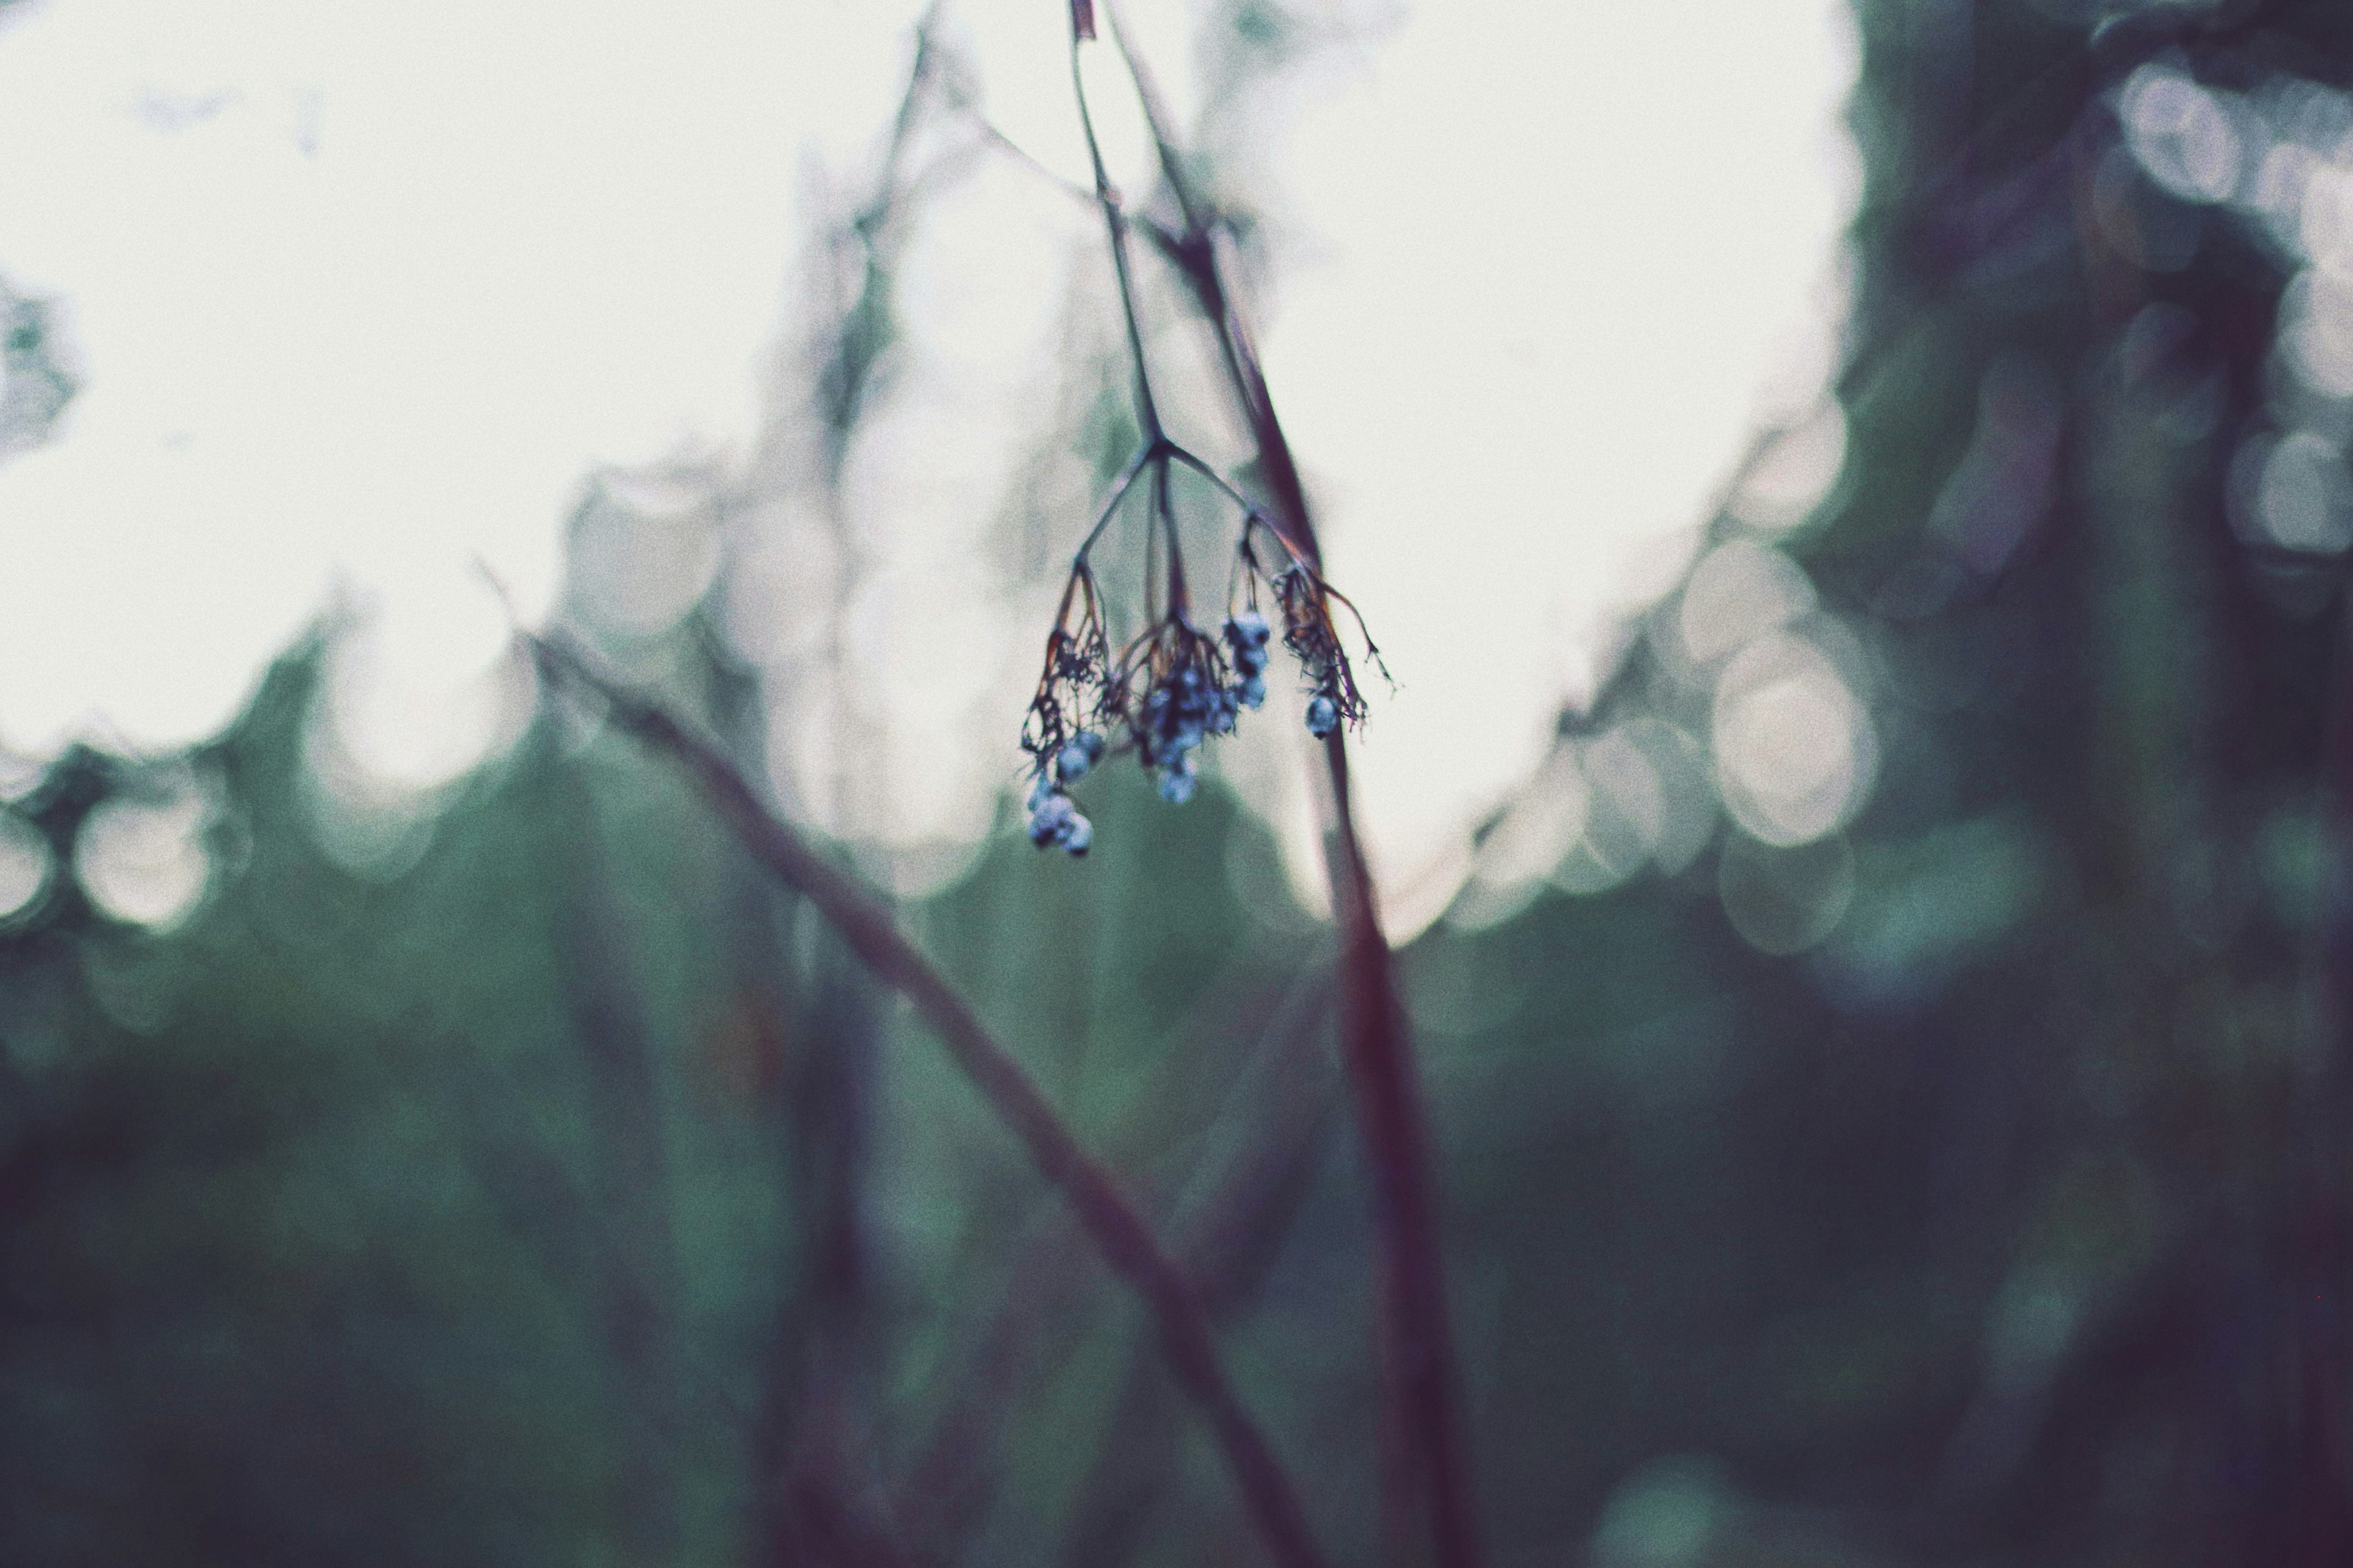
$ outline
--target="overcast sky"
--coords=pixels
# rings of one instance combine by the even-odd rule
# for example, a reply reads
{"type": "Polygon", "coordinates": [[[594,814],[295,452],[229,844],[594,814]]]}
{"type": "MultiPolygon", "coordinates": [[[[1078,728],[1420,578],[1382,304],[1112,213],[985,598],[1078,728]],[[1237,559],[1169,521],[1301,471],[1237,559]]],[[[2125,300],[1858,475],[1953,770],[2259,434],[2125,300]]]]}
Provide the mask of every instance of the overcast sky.
{"type": "MultiPolygon", "coordinates": [[[[382,754],[463,755],[436,727],[446,696],[497,651],[501,625],[470,563],[487,557],[535,611],[557,582],[559,528],[594,468],[742,450],[757,423],[762,370],[780,327],[811,169],[858,168],[902,85],[908,7],[869,0],[427,0],[395,5],[314,0],[37,0],[0,25],[0,279],[60,302],[84,387],[57,442],[0,466],[0,746],[42,755],[78,733],[159,749],[210,733],[237,710],[264,660],[338,594],[382,607],[385,678],[411,694],[388,705],[382,754]]],[[[1334,574],[1371,616],[1403,688],[1378,700],[1362,747],[1375,843],[1395,876],[1430,865],[1539,752],[1550,711],[1582,679],[1596,631],[1639,585],[1646,542],[1693,522],[1767,402],[1805,384],[1855,175],[1835,114],[1852,77],[1851,26],[1831,0],[1430,1],[1325,65],[1288,121],[1282,166],[1302,247],[1263,331],[1275,389],[1324,502],[1334,574]]],[[[1058,340],[1043,219],[1002,200],[915,268],[913,319],[938,318],[942,353],[1018,386],[1058,340]]],[[[954,7],[1000,125],[1049,164],[1078,172],[1056,0],[969,0],[954,7]]],[[[1019,422],[960,419],[972,466],[930,478],[970,516],[899,508],[911,604],[924,605],[1018,468],[1019,422]],[[939,518],[928,553],[905,518],[939,518]]],[[[893,764],[983,793],[1011,773],[1018,700],[992,725],[1007,755],[939,773],[914,722],[901,726],[893,764]]],[[[1188,6],[1132,0],[1181,100],[1188,6]]],[[[904,832],[958,832],[974,809],[913,789],[904,832]]],[[[1140,175],[1142,149],[1113,108],[1113,157],[1140,175]]],[[[1035,648],[1035,628],[990,630],[1013,661],[1035,648]]]]}

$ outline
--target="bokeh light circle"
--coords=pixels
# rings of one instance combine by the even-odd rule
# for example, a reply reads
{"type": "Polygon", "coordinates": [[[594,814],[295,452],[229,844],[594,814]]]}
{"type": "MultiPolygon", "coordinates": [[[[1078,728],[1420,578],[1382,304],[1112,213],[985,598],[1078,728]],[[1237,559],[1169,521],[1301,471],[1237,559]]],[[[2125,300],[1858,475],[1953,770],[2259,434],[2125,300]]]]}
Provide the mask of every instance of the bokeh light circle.
{"type": "Polygon", "coordinates": [[[74,847],[74,873],[90,900],[103,913],[124,923],[166,927],[183,919],[198,902],[210,879],[212,866],[204,834],[210,816],[207,803],[192,780],[179,781],[161,796],[123,796],[100,805],[83,821],[74,847]]]}

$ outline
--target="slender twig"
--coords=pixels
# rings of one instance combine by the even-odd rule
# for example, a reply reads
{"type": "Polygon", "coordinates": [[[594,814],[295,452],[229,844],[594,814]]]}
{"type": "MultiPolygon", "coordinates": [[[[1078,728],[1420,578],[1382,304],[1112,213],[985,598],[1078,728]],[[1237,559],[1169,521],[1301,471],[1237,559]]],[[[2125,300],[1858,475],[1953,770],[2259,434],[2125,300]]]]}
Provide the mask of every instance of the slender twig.
{"type": "Polygon", "coordinates": [[[762,805],[740,771],[716,744],[691,731],[662,705],[627,688],[569,638],[520,634],[548,684],[586,690],[601,700],[612,723],[683,768],[745,848],[831,925],[878,981],[906,997],[1002,1122],[1020,1140],[1039,1173],[1061,1194],[1106,1264],[1137,1290],[1155,1317],[1172,1373],[1204,1414],[1271,1555],[1288,1568],[1320,1568],[1322,1562],[1291,1479],[1227,1377],[1198,1295],[1110,1173],[1082,1146],[1018,1058],[992,1037],[961,995],[897,929],[885,905],[849,875],[829,862],[762,805]]]}
{"type": "Polygon", "coordinates": [[[1206,232],[1205,207],[1195,196],[1189,182],[1179,171],[1181,156],[1172,138],[1169,113],[1155,79],[1132,39],[1126,25],[1124,6],[1115,3],[1107,5],[1114,45],[1135,89],[1159,165],[1167,173],[1170,193],[1176,203],[1187,237],[1206,232]]]}
{"type": "MultiPolygon", "coordinates": [[[[1259,1020],[1220,1093],[1222,1105],[1207,1124],[1180,1135],[1186,1148],[1171,1151],[1165,1098],[1145,1094],[1137,1115],[1108,1136],[1121,1169],[1160,1171],[1135,1180],[1141,1197],[1166,1216],[1162,1226],[1213,1323],[1234,1318],[1246,1292],[1271,1264],[1303,1195],[1331,1096],[1314,1045],[1329,998],[1328,969],[1312,958],[1267,1019],[1259,1020]],[[1215,1134],[1229,1120],[1248,1121],[1253,1132],[1221,1142],[1215,1134]]],[[[893,1491],[930,1560],[954,1563],[1003,1479],[1001,1436],[1019,1408],[1039,1348],[1052,1335],[1069,1336],[1088,1299],[1071,1257],[1071,1227],[1067,1212],[1036,1223],[1003,1270],[1004,1287],[955,1372],[937,1381],[949,1391],[893,1491]]],[[[1100,1450],[1092,1479],[1082,1486],[1066,1536],[1085,1536],[1090,1518],[1121,1510],[1139,1483],[1128,1474],[1100,1490],[1108,1456],[1100,1450]]],[[[1147,1346],[1133,1352],[1128,1384],[1166,1385],[1147,1346]]],[[[1197,1018],[1174,1032],[1190,1038],[1208,1026],[1197,1018]]],[[[1103,1439],[1104,1449],[1121,1443],[1116,1428],[1103,1439]]],[[[1093,1563],[1094,1557],[1065,1553],[1066,1563],[1093,1563]]],[[[1166,1465],[1148,1466],[1157,1481],[1166,1465]]]]}
{"type": "MultiPolygon", "coordinates": [[[[1095,193],[1053,171],[972,105],[959,105],[976,129],[980,143],[1006,154],[1018,166],[1055,187],[1071,199],[1093,209],[1097,204],[1095,193]]],[[[1147,215],[1123,212],[1124,221],[1130,229],[1141,229],[1164,256],[1176,261],[1181,237],[1147,215]]]]}
{"type": "MultiPolygon", "coordinates": [[[[1324,859],[1335,918],[1343,930],[1343,1045],[1374,1177],[1377,1221],[1383,1243],[1382,1295],[1390,1432],[1412,1500],[1392,1498],[1391,1531],[1420,1530],[1414,1515],[1426,1499],[1430,1538],[1440,1568],[1470,1568],[1480,1560],[1458,1405],[1457,1378],[1421,1091],[1388,942],[1380,927],[1375,887],[1354,819],[1344,731],[1335,728],[1324,742],[1324,859]]],[[[1320,548],[1296,463],[1249,334],[1225,285],[1210,207],[1191,186],[1157,89],[1130,43],[1116,0],[1107,0],[1113,38],[1135,84],[1162,170],[1187,225],[1172,258],[1219,337],[1229,387],[1256,445],[1260,475],[1271,492],[1282,540],[1320,574],[1320,548]]]]}
{"type": "Polygon", "coordinates": [[[1136,452],[1115,480],[1106,500],[1102,503],[1092,526],[1074,556],[1074,568],[1083,567],[1091,552],[1145,467],[1160,456],[1164,443],[1148,442],[1136,452]]]}
{"type": "MultiPolygon", "coordinates": [[[[1229,1098],[1254,1123],[1234,1156],[1170,1222],[1179,1252],[1214,1321],[1238,1315],[1268,1276],[1313,1182],[1337,1091],[1317,1045],[1329,996],[1328,973],[1320,964],[1276,1008],[1229,1098]]],[[[1065,1525],[1060,1560],[1065,1568],[1118,1568],[1134,1554],[1154,1506],[1165,1489],[1180,1433],[1171,1417],[1166,1386],[1144,1356],[1134,1354],[1072,1515],[1065,1525]]]]}
{"type": "Polygon", "coordinates": [[[1155,478],[1153,506],[1166,542],[1167,564],[1167,595],[1166,613],[1171,616],[1183,616],[1189,612],[1189,599],[1174,512],[1170,500],[1169,463],[1164,459],[1157,467],[1155,478]]]}
{"type": "Polygon", "coordinates": [[[1119,197],[1109,178],[1092,119],[1084,86],[1080,45],[1092,32],[1081,20],[1081,12],[1074,8],[1070,58],[1072,84],[1094,179],[1095,197],[1103,215],[1115,272],[1125,330],[1134,363],[1137,417],[1148,442],[1156,442],[1163,434],[1148,371],[1136,310],[1124,216],[1119,197]]]}
{"type": "Polygon", "coordinates": [[[1247,523],[1266,531],[1293,560],[1315,571],[1320,566],[1319,557],[1312,543],[1296,539],[1261,504],[1248,496],[1217,472],[1212,466],[1190,451],[1171,443],[1166,456],[1171,461],[1182,463],[1208,479],[1218,489],[1245,511],[1247,523]]]}

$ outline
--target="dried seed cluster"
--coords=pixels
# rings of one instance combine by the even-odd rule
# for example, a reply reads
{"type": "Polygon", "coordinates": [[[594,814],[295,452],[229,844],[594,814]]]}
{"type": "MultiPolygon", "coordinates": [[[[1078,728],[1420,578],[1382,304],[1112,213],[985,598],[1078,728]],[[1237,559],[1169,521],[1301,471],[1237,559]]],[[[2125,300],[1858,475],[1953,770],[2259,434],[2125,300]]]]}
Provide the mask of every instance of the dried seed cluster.
{"type": "MultiPolygon", "coordinates": [[[[1206,740],[1233,732],[1241,712],[1262,706],[1274,626],[1258,606],[1263,593],[1280,617],[1282,645],[1297,658],[1307,683],[1306,727],[1318,740],[1364,718],[1366,709],[1333,616],[1335,605],[1355,611],[1254,509],[1246,515],[1229,596],[1237,605],[1211,636],[1196,626],[1186,602],[1173,526],[1166,531],[1170,589],[1145,630],[1112,655],[1098,584],[1083,550],[1076,562],[1046,649],[1045,666],[1020,738],[1032,761],[1028,829],[1033,844],[1082,856],[1092,844],[1092,826],[1068,793],[1113,752],[1133,752],[1171,805],[1189,801],[1198,785],[1199,752],[1206,740]],[[1261,532],[1282,551],[1286,564],[1270,574],[1256,549],[1261,532]]],[[[1378,668],[1378,653],[1366,637],[1365,651],[1378,668]]],[[[1155,487],[1158,505],[1165,507],[1166,483],[1155,487]]]]}

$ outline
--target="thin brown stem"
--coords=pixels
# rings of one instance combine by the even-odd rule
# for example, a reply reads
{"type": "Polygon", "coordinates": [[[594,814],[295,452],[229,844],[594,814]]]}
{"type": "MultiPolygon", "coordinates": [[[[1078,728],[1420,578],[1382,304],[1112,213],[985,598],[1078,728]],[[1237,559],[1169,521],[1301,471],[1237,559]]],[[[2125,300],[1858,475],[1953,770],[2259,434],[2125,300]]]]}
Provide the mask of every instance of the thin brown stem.
{"type": "MultiPolygon", "coordinates": [[[[1389,948],[1380,927],[1376,889],[1355,823],[1344,732],[1335,729],[1324,743],[1324,848],[1334,913],[1342,933],[1344,1051],[1372,1170],[1377,1225],[1383,1243],[1382,1296],[1388,1418],[1410,1499],[1393,1499],[1392,1530],[1419,1537],[1426,1506],[1428,1538],[1440,1568],[1472,1568],[1480,1560],[1458,1405],[1458,1386],[1422,1093],[1389,948]]],[[[1155,86],[1133,48],[1114,0],[1109,0],[1113,39],[1134,79],[1162,169],[1187,226],[1169,253],[1218,337],[1229,386],[1256,447],[1260,479],[1271,496],[1276,536],[1320,578],[1321,551],[1296,460],[1275,409],[1254,345],[1226,286],[1211,207],[1191,186],[1155,86]]],[[[1392,1550],[1414,1557],[1419,1548],[1400,1538],[1392,1550]]]]}
{"type": "MultiPolygon", "coordinates": [[[[976,129],[980,144],[1000,151],[1018,166],[1049,184],[1071,199],[1092,209],[1098,205],[1095,193],[1051,170],[977,110],[965,105],[965,110],[976,129]]],[[[1146,215],[1123,212],[1124,222],[1130,229],[1141,229],[1155,247],[1172,261],[1176,259],[1179,237],[1146,215]]]]}
{"type": "MultiPolygon", "coordinates": [[[[1275,1010],[1231,1094],[1250,1106],[1254,1132],[1194,1203],[1183,1205],[1169,1227],[1212,1320],[1225,1321],[1238,1315],[1265,1282],[1312,1184],[1337,1092],[1319,1045],[1322,1019],[1330,998],[1327,972],[1319,964],[1275,1010]]],[[[1141,1355],[1131,1357],[1129,1372],[1064,1534],[1060,1561],[1064,1568],[1121,1568],[1143,1543],[1144,1529],[1172,1473],[1179,1437],[1164,1382],[1141,1355]]]]}
{"type": "Polygon", "coordinates": [[[549,685],[566,685],[596,695],[616,726],[681,766],[750,853],[832,925],[877,981],[905,996],[1001,1121],[1020,1140],[1036,1169],[1063,1197],[1105,1263],[1139,1292],[1155,1316],[1173,1374],[1203,1413],[1271,1557],[1288,1568],[1320,1568],[1324,1559],[1309,1532],[1295,1489],[1259,1426],[1244,1408],[1226,1373],[1198,1293],[1111,1173],[1082,1147],[1018,1058],[990,1034],[961,995],[897,929],[886,906],[850,875],[834,866],[765,807],[723,749],[691,731],[659,703],[627,688],[568,639],[524,635],[524,640],[549,685]]]}
{"type": "Polygon", "coordinates": [[[1165,459],[1156,467],[1153,500],[1157,521],[1166,540],[1168,592],[1166,612],[1169,616],[1182,618],[1189,614],[1189,597],[1175,516],[1170,499],[1169,465],[1165,459]]]}
{"type": "MultiPolygon", "coordinates": [[[[1165,1215],[1162,1227],[1214,1324],[1233,1320],[1247,1290],[1271,1268],[1314,1169],[1313,1146],[1332,1097],[1316,1042],[1330,988],[1326,968],[1314,963],[1262,1023],[1223,1089],[1224,1106],[1209,1124],[1172,1135],[1163,1097],[1145,1096],[1138,1115],[1109,1136],[1119,1167],[1162,1172],[1135,1181],[1141,1197],[1165,1215]],[[1227,1115],[1250,1120],[1261,1134],[1221,1144],[1212,1132],[1227,1115]],[[1228,1148],[1222,1167],[1211,1172],[1211,1150],[1228,1148]]],[[[1001,1438],[1039,1374],[1034,1361],[1047,1340],[1074,1334],[1090,1300],[1071,1250],[1074,1229],[1066,1210],[1031,1226],[1003,1272],[1004,1288],[957,1371],[939,1381],[949,1390],[913,1461],[892,1489],[905,1514],[921,1522],[923,1551],[931,1562],[955,1563],[1005,1476],[1001,1438]]],[[[1122,1510],[1132,1479],[1102,1489],[1095,1479],[1082,1486],[1066,1536],[1084,1535],[1091,1517],[1122,1510]]],[[[1140,1380],[1175,1398],[1148,1346],[1130,1355],[1130,1385],[1140,1380]]],[[[1072,1565],[1117,1563],[1117,1553],[1064,1555],[1072,1565]]],[[[1155,1483],[1166,1478],[1164,1463],[1151,1467],[1155,1483]]]]}
{"type": "Polygon", "coordinates": [[[1146,464],[1159,454],[1159,444],[1146,442],[1131,459],[1115,480],[1107,498],[1100,507],[1095,520],[1074,558],[1074,566],[1083,567],[1093,546],[1111,521],[1120,504],[1146,464]]]}
{"type": "Polygon", "coordinates": [[[1139,323],[1123,211],[1102,154],[1090,111],[1082,68],[1081,44],[1092,35],[1075,25],[1070,50],[1071,74],[1094,181],[1095,197],[1104,221],[1117,283],[1124,321],[1134,363],[1137,417],[1147,444],[1158,443],[1163,430],[1153,392],[1139,323]]]}
{"type": "Polygon", "coordinates": [[[1134,47],[1125,22],[1124,6],[1113,0],[1107,5],[1113,42],[1134,86],[1158,161],[1168,175],[1171,193],[1177,204],[1187,235],[1204,233],[1203,208],[1193,194],[1189,181],[1176,173],[1180,158],[1170,127],[1171,117],[1154,77],[1139,51],[1134,47]]]}
{"type": "Polygon", "coordinates": [[[1389,949],[1379,925],[1373,884],[1354,822],[1343,731],[1336,730],[1324,742],[1331,796],[1324,851],[1343,938],[1342,1037],[1346,1065],[1370,1156],[1377,1215],[1383,1239],[1382,1293],[1388,1383],[1413,1487],[1427,1500],[1430,1539],[1440,1568],[1467,1568],[1479,1561],[1457,1401],[1456,1372],[1430,1165],[1429,1138],[1419,1079],[1389,949]]]}

